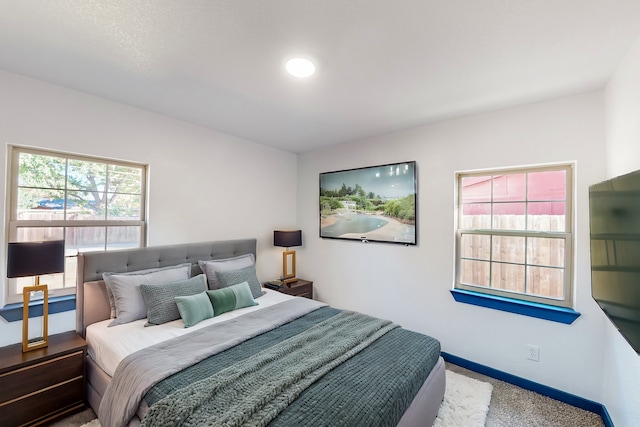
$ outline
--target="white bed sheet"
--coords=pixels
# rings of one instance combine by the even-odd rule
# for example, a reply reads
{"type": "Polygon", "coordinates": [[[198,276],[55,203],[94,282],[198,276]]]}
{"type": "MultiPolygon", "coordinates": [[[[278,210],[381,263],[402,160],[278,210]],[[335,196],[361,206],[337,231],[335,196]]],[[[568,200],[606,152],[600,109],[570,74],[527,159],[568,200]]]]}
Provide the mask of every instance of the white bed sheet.
{"type": "Polygon", "coordinates": [[[88,344],[88,353],[92,358],[108,375],[113,376],[118,365],[126,356],[147,347],[175,337],[184,335],[204,327],[217,323],[223,322],[266,307],[271,306],[292,298],[298,298],[265,288],[266,294],[257,299],[258,305],[232,311],[201,322],[189,328],[184,328],[184,322],[180,319],[160,325],[145,327],[146,319],[141,319],[130,323],[109,327],[108,326],[112,319],[101,321],[87,327],[86,334],[86,340],[88,344]]]}

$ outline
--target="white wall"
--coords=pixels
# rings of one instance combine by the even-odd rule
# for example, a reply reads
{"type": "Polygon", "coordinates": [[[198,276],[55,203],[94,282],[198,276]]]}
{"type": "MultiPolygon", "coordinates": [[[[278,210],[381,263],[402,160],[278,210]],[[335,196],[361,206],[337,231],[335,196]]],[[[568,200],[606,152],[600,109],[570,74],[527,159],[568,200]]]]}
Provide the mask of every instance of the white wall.
{"type": "Polygon", "coordinates": [[[438,338],[446,352],[595,401],[601,402],[604,320],[590,293],[588,210],[588,186],[605,178],[604,151],[604,101],[602,92],[595,92],[426,126],[308,153],[299,157],[298,212],[299,224],[307,236],[303,247],[298,252],[300,276],[313,280],[318,298],[338,307],[355,309],[396,321],[403,326],[438,338]],[[571,326],[455,302],[450,293],[454,279],[454,192],[456,171],[535,164],[577,161],[575,204],[576,220],[575,309],[583,314],[571,326]],[[419,245],[415,247],[319,239],[318,234],[318,173],[323,172],[407,160],[417,160],[419,178],[418,223],[419,245]],[[526,344],[539,345],[540,362],[525,360],[526,344]]]}
{"type": "MultiPolygon", "coordinates": [[[[281,252],[272,246],[272,233],[275,228],[296,226],[296,169],[297,159],[295,155],[138,109],[43,82],[0,71],[0,188],[5,189],[7,144],[23,145],[146,163],[150,165],[148,244],[153,245],[253,237],[258,239],[258,278],[268,280],[279,276],[281,252]]],[[[0,318],[0,346],[21,340],[21,322],[8,323],[0,318]]],[[[51,333],[75,329],[75,313],[70,312],[49,316],[51,333]]],[[[0,277],[6,277],[4,260],[0,265],[0,277]]],[[[3,305],[4,287],[0,284],[0,306],[3,305]]],[[[3,197],[1,213],[4,224],[6,210],[3,197]]],[[[5,260],[4,247],[0,247],[0,259],[5,260]]],[[[1,241],[6,241],[4,229],[1,241]]]]}
{"type": "Polygon", "coordinates": [[[640,38],[638,38],[608,84],[605,92],[606,118],[606,134],[607,176],[612,177],[640,169],[640,38]]]}
{"type": "MultiPolygon", "coordinates": [[[[606,133],[607,177],[612,177],[640,169],[640,38],[638,38],[610,81],[606,89],[606,133]]],[[[627,343],[613,326],[608,322],[606,329],[606,338],[603,346],[605,353],[604,383],[603,388],[604,398],[603,402],[608,409],[616,426],[636,426],[640,417],[640,357],[627,343]]]]}

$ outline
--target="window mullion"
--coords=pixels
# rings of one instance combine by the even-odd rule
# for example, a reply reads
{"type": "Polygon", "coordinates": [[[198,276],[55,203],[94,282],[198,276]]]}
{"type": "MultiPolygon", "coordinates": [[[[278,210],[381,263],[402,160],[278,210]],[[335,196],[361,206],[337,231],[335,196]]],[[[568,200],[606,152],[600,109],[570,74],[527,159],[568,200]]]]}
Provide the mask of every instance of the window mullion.
{"type": "Polygon", "coordinates": [[[107,221],[97,220],[84,220],[80,221],[72,220],[53,220],[49,221],[43,220],[18,220],[9,222],[18,228],[23,227],[76,227],[80,228],[85,227],[96,227],[105,226],[114,227],[137,226],[143,226],[146,222],[139,220],[111,220],[107,221]]]}
{"type": "Polygon", "coordinates": [[[492,234],[490,235],[489,262],[489,286],[490,288],[494,288],[493,284],[494,274],[493,275],[494,267],[493,246],[493,241],[494,235],[492,234]]]}
{"type": "MultiPolygon", "coordinates": [[[[528,278],[529,264],[529,260],[528,256],[529,252],[529,236],[525,236],[525,251],[524,255],[525,259],[524,268],[524,290],[525,294],[529,293],[528,284],[529,286],[528,278]]],[[[524,197],[525,201],[525,230],[529,232],[529,197],[528,199],[529,191],[529,173],[525,173],[525,193],[524,197]]]]}
{"type": "Polygon", "coordinates": [[[528,254],[529,236],[524,236],[525,240],[524,258],[524,290],[525,294],[528,294],[528,273],[527,275],[529,263],[528,254]]]}
{"type": "Polygon", "coordinates": [[[64,193],[63,213],[63,217],[66,221],[67,217],[68,200],[69,198],[68,190],[69,170],[69,160],[67,157],[65,160],[65,173],[64,188],[63,195],[64,193]]]}
{"type": "MultiPolygon", "coordinates": [[[[106,221],[109,217],[108,213],[109,203],[109,185],[110,169],[109,164],[105,165],[106,170],[105,171],[105,185],[103,197],[104,197],[104,220],[106,221]]],[[[106,251],[107,240],[106,235],[107,237],[107,231],[105,228],[105,249],[106,251]]]]}
{"type": "Polygon", "coordinates": [[[496,189],[495,186],[495,181],[496,177],[497,176],[493,175],[491,181],[491,192],[490,196],[491,216],[491,229],[494,230],[496,229],[496,216],[495,207],[497,202],[496,201],[494,197],[496,189]]]}

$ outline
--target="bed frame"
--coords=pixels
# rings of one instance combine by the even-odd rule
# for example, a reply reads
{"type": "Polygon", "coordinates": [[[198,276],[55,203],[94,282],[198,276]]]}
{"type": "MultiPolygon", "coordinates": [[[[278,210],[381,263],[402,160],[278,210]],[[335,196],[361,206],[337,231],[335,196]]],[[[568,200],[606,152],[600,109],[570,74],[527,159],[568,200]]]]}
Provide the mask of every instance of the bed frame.
{"type": "MultiPolygon", "coordinates": [[[[174,265],[190,262],[192,266],[192,276],[202,273],[197,260],[223,259],[250,253],[256,255],[256,239],[241,239],[161,246],[115,251],[82,253],[78,255],[77,293],[76,300],[76,330],[84,338],[87,326],[110,318],[110,306],[105,284],[101,275],[106,272],[115,272],[120,273],[174,265]]],[[[399,427],[414,427],[432,424],[444,395],[445,381],[444,360],[440,358],[399,423],[399,427]]],[[[87,399],[96,414],[104,391],[112,379],[88,356],[87,365],[87,399]]]]}

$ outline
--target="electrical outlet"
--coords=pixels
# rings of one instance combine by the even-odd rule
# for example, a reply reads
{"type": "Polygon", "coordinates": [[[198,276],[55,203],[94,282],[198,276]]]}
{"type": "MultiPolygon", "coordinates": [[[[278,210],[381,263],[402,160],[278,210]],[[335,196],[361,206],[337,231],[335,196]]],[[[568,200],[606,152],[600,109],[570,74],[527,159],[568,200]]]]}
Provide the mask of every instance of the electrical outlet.
{"type": "Polygon", "coordinates": [[[528,346],[527,344],[527,354],[526,359],[538,362],[539,360],[539,348],[538,346],[529,344],[528,346]]]}

